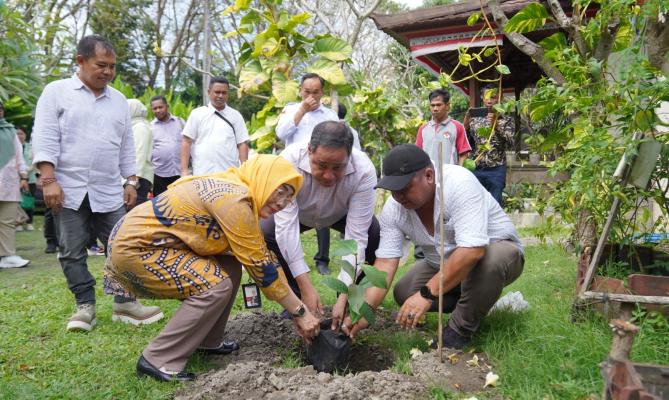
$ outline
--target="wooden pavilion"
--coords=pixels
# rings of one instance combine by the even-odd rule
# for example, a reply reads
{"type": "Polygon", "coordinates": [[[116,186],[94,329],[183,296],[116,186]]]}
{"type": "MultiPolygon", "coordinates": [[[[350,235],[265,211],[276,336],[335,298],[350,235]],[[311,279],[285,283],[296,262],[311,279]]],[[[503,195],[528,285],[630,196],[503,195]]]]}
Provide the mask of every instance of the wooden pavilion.
{"type": "MultiPolygon", "coordinates": [[[[503,90],[506,95],[514,94],[517,99],[523,89],[536,83],[542,75],[542,71],[530,58],[515,47],[505,36],[496,25],[488,7],[483,7],[495,33],[481,37],[476,35],[484,25],[483,17],[473,26],[467,26],[467,20],[473,13],[480,12],[481,3],[477,0],[465,0],[458,3],[388,15],[375,13],[371,16],[378,28],[391,36],[408,49],[415,60],[435,75],[444,72],[450,74],[458,63],[458,48],[463,47],[469,52],[478,51],[485,46],[500,45],[502,63],[509,67],[511,73],[503,78],[503,90]]],[[[470,105],[477,106],[480,83],[474,79],[454,85],[470,98],[470,105]]],[[[500,0],[501,8],[509,18],[533,1],[530,0],[500,0]]],[[[526,34],[528,38],[536,42],[557,32],[558,28],[556,24],[548,23],[537,31],[526,34]]],[[[471,66],[475,71],[493,63],[495,54],[480,62],[472,61],[471,66]]],[[[467,69],[461,68],[452,75],[454,81],[460,80],[471,74],[467,69]]],[[[485,79],[494,79],[499,76],[495,69],[491,68],[480,76],[485,79]]],[[[568,2],[562,5],[567,13],[572,10],[568,2]]]]}

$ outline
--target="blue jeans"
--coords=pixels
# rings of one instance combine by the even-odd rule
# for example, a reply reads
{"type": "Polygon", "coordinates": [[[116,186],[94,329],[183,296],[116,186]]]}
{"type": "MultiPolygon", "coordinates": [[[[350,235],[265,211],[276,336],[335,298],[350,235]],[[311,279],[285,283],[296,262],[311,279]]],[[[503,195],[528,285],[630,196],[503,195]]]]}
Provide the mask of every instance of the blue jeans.
{"type": "Polygon", "coordinates": [[[477,167],[473,172],[476,177],[482,185],[492,196],[499,204],[501,206],[503,206],[502,193],[505,186],[506,176],[506,165],[501,165],[501,166],[486,168],[481,168],[477,167]]]}
{"type": "Polygon", "coordinates": [[[95,279],[89,271],[87,263],[87,250],[86,246],[89,241],[89,227],[107,250],[107,242],[111,231],[115,224],[126,213],[124,205],[114,211],[106,213],[93,213],[87,195],[78,210],[62,209],[58,214],[54,214],[60,253],[59,260],[70,290],[75,296],[76,304],[95,304],[95,279]]]}

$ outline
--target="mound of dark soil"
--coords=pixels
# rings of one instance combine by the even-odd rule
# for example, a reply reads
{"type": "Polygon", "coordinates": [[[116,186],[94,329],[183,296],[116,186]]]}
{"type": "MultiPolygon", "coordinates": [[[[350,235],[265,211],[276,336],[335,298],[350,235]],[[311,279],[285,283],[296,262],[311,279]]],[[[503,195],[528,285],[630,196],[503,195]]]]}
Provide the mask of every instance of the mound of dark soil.
{"type": "MultiPolygon", "coordinates": [[[[229,320],[227,337],[238,340],[241,347],[239,351],[227,356],[218,356],[211,359],[221,368],[201,375],[196,381],[183,387],[175,396],[177,400],[216,399],[224,398],[235,399],[294,400],[313,399],[324,400],[389,399],[396,400],[429,398],[430,389],[437,386],[449,391],[474,393],[482,391],[486,374],[491,369],[485,362],[487,358],[481,354],[454,352],[444,349],[445,363],[440,363],[436,351],[416,355],[411,361],[412,375],[398,373],[391,370],[395,360],[391,351],[374,344],[354,343],[351,350],[351,361],[344,375],[319,373],[310,366],[291,369],[276,367],[285,351],[300,352],[303,347],[294,332],[291,321],[283,320],[275,313],[250,312],[238,314],[229,320]]],[[[374,330],[392,333],[399,331],[391,316],[380,315],[374,330]]]]}

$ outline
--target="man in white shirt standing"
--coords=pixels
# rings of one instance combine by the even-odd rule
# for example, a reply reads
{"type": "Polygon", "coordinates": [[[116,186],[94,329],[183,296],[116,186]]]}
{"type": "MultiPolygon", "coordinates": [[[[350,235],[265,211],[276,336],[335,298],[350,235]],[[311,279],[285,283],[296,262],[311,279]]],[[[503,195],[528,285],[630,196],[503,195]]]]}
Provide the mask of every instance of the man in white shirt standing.
{"type": "MultiPolygon", "coordinates": [[[[335,112],[321,103],[325,81],[318,75],[314,73],[307,73],[301,78],[300,95],[302,102],[287,105],[282,111],[276,129],[277,137],[285,143],[286,147],[296,143],[304,144],[309,142],[314,128],[318,124],[325,121],[338,121],[339,117],[335,112]]],[[[329,228],[317,228],[318,251],[314,258],[317,269],[323,275],[329,274],[329,249],[330,235],[329,228]]]]}
{"type": "Polygon", "coordinates": [[[231,167],[237,167],[242,163],[247,160],[249,151],[249,135],[242,115],[227,104],[229,93],[229,82],[225,77],[211,77],[208,92],[210,103],[206,106],[199,107],[192,111],[184,127],[180,155],[180,168],[181,176],[189,175],[188,166],[191,159],[193,176],[224,171],[231,167]]]}
{"type": "MultiPolygon", "coordinates": [[[[88,240],[88,228],[91,223],[98,239],[107,247],[107,241],[113,227],[136,202],[138,181],[135,172],[135,152],[128,103],[121,93],[108,86],[115,76],[116,56],[112,45],[105,39],[97,35],[84,36],[78,44],[76,60],[79,72],[70,78],[52,82],[45,87],[37,104],[33,133],[34,161],[40,171],[45,203],[54,213],[60,251],[59,259],[69,287],[76,299],[77,310],[67,323],[67,331],[90,331],[96,324],[94,278],[88,270],[86,244],[88,240]]],[[[164,316],[158,307],[148,307],[116,295],[113,306],[112,319],[135,324],[152,323],[164,316]]]]}
{"type": "MultiPolygon", "coordinates": [[[[374,215],[376,172],[372,163],[366,155],[353,147],[353,136],[344,122],[326,121],[315,126],[309,143],[290,145],[280,154],[292,163],[304,178],[303,186],[295,201],[269,219],[261,221],[266,243],[277,256],[293,291],[301,298],[309,310],[315,313],[322,313],[321,300],[308,275],[309,269],[304,259],[304,254],[300,241],[300,232],[315,228],[331,228],[344,233],[346,239],[357,241],[359,265],[365,261],[372,265],[376,259],[374,254],[379,242],[379,225],[374,215]]],[[[342,272],[339,278],[350,284],[353,278],[342,272]]],[[[356,261],[349,256],[349,260],[352,264],[356,261]]]]}
{"type": "MultiPolygon", "coordinates": [[[[442,333],[444,347],[460,349],[466,346],[484,318],[500,296],[502,289],[520,276],[524,265],[524,253],[514,226],[507,215],[471,172],[460,166],[443,164],[444,239],[443,311],[452,314],[442,333]]],[[[427,153],[413,144],[396,146],[385,157],[383,163],[383,177],[377,186],[392,191],[392,198],[388,199],[380,215],[381,237],[375,267],[387,273],[390,287],[402,256],[402,243],[406,235],[424,250],[425,258],[417,261],[395,286],[394,295],[396,302],[401,305],[396,321],[405,328],[414,328],[425,312],[438,310],[439,271],[441,242],[439,220],[441,197],[434,167],[427,153]]],[[[372,309],[377,309],[388,290],[374,287],[366,290],[365,299],[372,309]]],[[[364,318],[353,326],[348,316],[343,323],[343,330],[353,338],[359,330],[369,326],[364,318]]],[[[344,314],[345,302],[339,301],[333,311],[333,318],[338,321],[344,314]]]]}

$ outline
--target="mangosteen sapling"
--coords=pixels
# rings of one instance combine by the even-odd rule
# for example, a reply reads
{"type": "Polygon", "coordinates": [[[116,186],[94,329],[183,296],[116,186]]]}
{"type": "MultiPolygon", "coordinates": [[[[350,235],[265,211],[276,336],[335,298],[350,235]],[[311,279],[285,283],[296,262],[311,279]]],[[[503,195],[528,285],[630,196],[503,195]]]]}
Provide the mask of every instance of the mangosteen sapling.
{"type": "MultiPolygon", "coordinates": [[[[375,318],[373,311],[364,299],[365,290],[371,286],[387,289],[387,274],[370,265],[364,265],[360,267],[365,275],[359,283],[355,283],[358,272],[357,242],[353,240],[340,240],[333,243],[330,250],[330,257],[342,257],[342,268],[354,281],[348,286],[340,280],[332,277],[325,277],[322,282],[330,288],[338,292],[347,294],[348,313],[354,325],[363,317],[372,325],[375,318]],[[343,258],[350,255],[354,257],[354,265],[343,258]]],[[[337,369],[346,369],[350,352],[351,341],[339,328],[335,331],[330,330],[330,321],[321,325],[321,332],[311,345],[307,347],[307,360],[320,372],[331,372],[337,369]]]]}
{"type": "Polygon", "coordinates": [[[338,292],[347,294],[348,299],[348,312],[354,325],[363,317],[368,321],[370,325],[374,323],[374,312],[365,301],[364,295],[366,288],[375,287],[387,289],[387,273],[379,270],[372,266],[364,264],[360,267],[365,274],[363,278],[356,284],[358,274],[359,264],[357,252],[357,242],[354,240],[341,240],[333,243],[330,252],[330,257],[342,257],[342,269],[352,278],[353,282],[347,286],[342,280],[329,277],[325,277],[323,283],[330,288],[338,292]],[[352,254],[355,260],[355,266],[348,262],[344,257],[352,254]]]}

